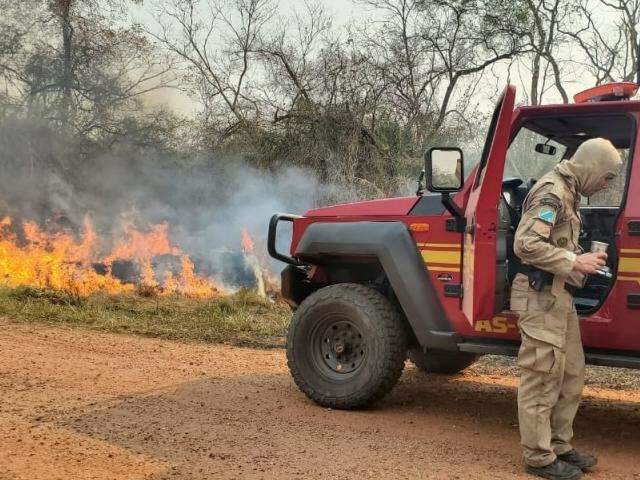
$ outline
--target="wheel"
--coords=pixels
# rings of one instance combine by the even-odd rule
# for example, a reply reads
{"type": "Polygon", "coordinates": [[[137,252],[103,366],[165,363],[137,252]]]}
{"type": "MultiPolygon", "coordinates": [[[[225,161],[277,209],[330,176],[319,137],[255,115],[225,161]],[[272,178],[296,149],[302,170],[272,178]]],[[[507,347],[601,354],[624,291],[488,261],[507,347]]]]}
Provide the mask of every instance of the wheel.
{"type": "Polygon", "coordinates": [[[418,369],[426,373],[434,373],[453,374],[458,373],[468,367],[476,361],[478,357],[477,355],[464,352],[430,351],[425,353],[420,350],[410,350],[408,354],[409,359],[415,364],[418,369]]]}
{"type": "Polygon", "coordinates": [[[316,291],[301,303],[292,320],[287,337],[287,357],[289,369],[297,386],[312,400],[322,406],[340,409],[351,409],[366,406],[386,395],[394,386],[402,373],[406,357],[407,333],[404,321],[397,309],[380,293],[363,285],[345,283],[329,286],[316,291]]]}

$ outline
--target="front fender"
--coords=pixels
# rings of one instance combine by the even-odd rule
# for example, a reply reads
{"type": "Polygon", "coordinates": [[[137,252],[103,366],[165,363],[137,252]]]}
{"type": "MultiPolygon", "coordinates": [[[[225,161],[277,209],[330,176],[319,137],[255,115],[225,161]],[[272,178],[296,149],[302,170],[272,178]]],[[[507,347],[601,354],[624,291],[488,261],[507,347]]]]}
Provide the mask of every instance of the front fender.
{"type": "Polygon", "coordinates": [[[448,350],[457,350],[458,336],[452,331],[444,310],[438,298],[434,287],[428,275],[418,249],[405,224],[397,221],[379,222],[364,222],[320,222],[309,225],[303,235],[295,251],[295,257],[309,263],[322,264],[324,259],[335,257],[374,257],[378,259],[408,321],[418,341],[423,348],[433,348],[448,350]]]}

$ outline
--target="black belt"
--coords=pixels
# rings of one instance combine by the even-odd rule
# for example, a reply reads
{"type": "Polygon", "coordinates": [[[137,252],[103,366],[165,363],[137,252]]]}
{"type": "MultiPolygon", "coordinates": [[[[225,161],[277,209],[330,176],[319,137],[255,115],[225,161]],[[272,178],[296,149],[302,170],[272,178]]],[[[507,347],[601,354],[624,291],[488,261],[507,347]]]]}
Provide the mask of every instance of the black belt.
{"type": "MultiPolygon", "coordinates": [[[[519,273],[525,274],[528,278],[530,287],[539,292],[543,290],[544,287],[553,283],[554,274],[529,265],[522,264],[519,273]]],[[[578,289],[578,288],[565,282],[564,287],[573,297],[578,289]]]]}

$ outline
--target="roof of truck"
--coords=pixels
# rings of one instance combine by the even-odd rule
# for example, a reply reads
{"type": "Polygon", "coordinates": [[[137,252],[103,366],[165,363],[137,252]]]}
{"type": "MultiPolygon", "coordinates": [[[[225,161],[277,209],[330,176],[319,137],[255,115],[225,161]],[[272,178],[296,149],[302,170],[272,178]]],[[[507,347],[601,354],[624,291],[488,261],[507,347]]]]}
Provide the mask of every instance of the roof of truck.
{"type": "Polygon", "coordinates": [[[634,137],[635,119],[628,114],[632,112],[640,112],[640,100],[626,100],[624,101],[605,101],[589,103],[576,103],[529,106],[522,106],[515,109],[512,125],[517,129],[524,122],[529,128],[562,144],[575,147],[589,138],[602,137],[611,140],[617,148],[628,148],[630,139],[634,137]]]}

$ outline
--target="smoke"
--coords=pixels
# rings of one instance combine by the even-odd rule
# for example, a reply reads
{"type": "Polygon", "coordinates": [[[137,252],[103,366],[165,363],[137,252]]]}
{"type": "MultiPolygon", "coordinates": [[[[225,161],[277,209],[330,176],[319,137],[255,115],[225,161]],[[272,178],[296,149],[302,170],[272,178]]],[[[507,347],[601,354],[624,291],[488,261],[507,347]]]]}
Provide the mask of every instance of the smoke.
{"type": "MultiPolygon", "coordinates": [[[[54,218],[56,222],[78,228],[88,213],[102,238],[111,238],[119,233],[123,219],[142,227],[161,222],[169,223],[171,239],[200,264],[227,277],[232,284],[232,264],[225,252],[239,252],[242,228],[247,228],[255,242],[258,255],[264,254],[269,219],[274,212],[302,213],[313,206],[325,189],[311,172],[292,167],[270,172],[251,167],[240,156],[182,155],[169,155],[151,147],[122,142],[102,152],[93,146],[56,135],[45,125],[17,120],[0,125],[0,163],[3,172],[0,178],[0,214],[23,219],[33,219],[42,224],[54,218]]],[[[279,248],[285,252],[289,244],[285,230],[279,248]]]]}

